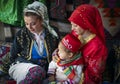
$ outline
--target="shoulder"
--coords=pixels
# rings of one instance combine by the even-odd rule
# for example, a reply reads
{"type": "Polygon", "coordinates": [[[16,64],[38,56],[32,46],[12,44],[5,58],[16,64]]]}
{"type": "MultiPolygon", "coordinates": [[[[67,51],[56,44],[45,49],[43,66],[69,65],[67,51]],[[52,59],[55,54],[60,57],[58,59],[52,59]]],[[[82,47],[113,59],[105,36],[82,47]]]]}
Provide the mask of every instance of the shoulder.
{"type": "Polygon", "coordinates": [[[26,37],[27,35],[27,37],[33,34],[31,33],[30,32],[27,28],[21,28],[16,34],[17,37],[22,37],[22,36],[26,37]]]}
{"type": "Polygon", "coordinates": [[[103,51],[105,51],[106,53],[107,49],[107,48],[105,44],[103,43],[102,42],[97,36],[94,38],[83,47],[83,52],[88,54],[89,53],[98,53],[99,51],[99,53],[103,51]]]}
{"type": "Polygon", "coordinates": [[[86,45],[88,47],[89,46],[90,47],[91,46],[93,48],[99,48],[103,46],[104,46],[104,45],[100,39],[96,36],[94,38],[89,41],[86,45]]]}
{"type": "Polygon", "coordinates": [[[60,33],[58,28],[54,26],[51,25],[51,26],[56,33],[59,34],[60,33]]]}
{"type": "Polygon", "coordinates": [[[55,31],[58,36],[58,37],[55,36],[51,33],[50,32],[48,29],[49,28],[44,27],[45,31],[45,35],[48,37],[50,37],[54,39],[59,39],[60,38],[59,29],[55,27],[51,26],[50,27],[52,28],[51,32],[53,29],[54,33],[55,31]]]}
{"type": "Polygon", "coordinates": [[[27,29],[26,28],[22,28],[15,34],[18,35],[19,35],[23,33],[26,33],[27,29]]]}

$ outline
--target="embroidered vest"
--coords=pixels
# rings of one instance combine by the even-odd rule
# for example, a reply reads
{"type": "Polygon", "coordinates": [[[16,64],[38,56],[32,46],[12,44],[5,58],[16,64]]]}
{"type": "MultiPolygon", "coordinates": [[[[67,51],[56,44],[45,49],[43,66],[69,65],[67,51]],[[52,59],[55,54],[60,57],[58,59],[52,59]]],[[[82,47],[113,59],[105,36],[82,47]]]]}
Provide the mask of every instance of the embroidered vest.
{"type": "Polygon", "coordinates": [[[43,59],[47,57],[47,53],[45,47],[42,48],[44,48],[42,54],[39,53],[38,48],[36,43],[34,42],[32,49],[32,59],[42,59],[43,57],[43,59]]]}
{"type": "Polygon", "coordinates": [[[44,60],[45,61],[46,60],[47,62],[46,57],[47,59],[47,53],[45,47],[44,48],[43,52],[44,53],[40,54],[36,43],[34,42],[32,49],[32,59],[31,60],[36,63],[37,61],[37,64],[41,64],[40,61],[40,60],[44,60]]]}

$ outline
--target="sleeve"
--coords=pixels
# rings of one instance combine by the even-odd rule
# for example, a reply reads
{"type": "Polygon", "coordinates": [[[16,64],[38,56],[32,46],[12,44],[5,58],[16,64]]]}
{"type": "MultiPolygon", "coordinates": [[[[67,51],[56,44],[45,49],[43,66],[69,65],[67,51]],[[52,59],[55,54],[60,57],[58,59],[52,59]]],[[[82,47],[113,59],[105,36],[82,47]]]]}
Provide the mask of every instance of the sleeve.
{"type": "Polygon", "coordinates": [[[11,56],[10,54],[10,59],[11,63],[12,63],[19,60],[19,61],[24,62],[22,61],[27,62],[28,62],[30,61],[26,60],[26,58],[28,55],[30,48],[32,37],[30,37],[31,33],[30,35],[27,29],[28,28],[22,28],[24,29],[19,30],[16,34],[12,45],[10,51],[11,56]]]}
{"type": "Polygon", "coordinates": [[[83,65],[80,65],[76,66],[76,70],[75,68],[76,72],[76,75],[73,81],[76,83],[79,83],[81,78],[83,67],[83,65]]]}
{"type": "Polygon", "coordinates": [[[11,56],[10,59],[13,63],[14,60],[12,60],[18,57],[18,54],[21,50],[22,49],[19,42],[21,39],[19,36],[20,36],[20,34],[21,30],[16,33],[16,34],[12,45],[10,51],[11,56]],[[19,40],[19,41],[18,42],[18,40],[19,40]]]}
{"type": "Polygon", "coordinates": [[[90,83],[91,84],[100,84],[102,81],[102,74],[105,68],[106,61],[107,55],[107,50],[105,46],[103,45],[99,45],[99,46],[92,48],[90,48],[92,49],[88,51],[91,53],[87,54],[89,56],[85,58],[87,60],[85,69],[84,73],[85,77],[84,84],[90,83]]]}
{"type": "Polygon", "coordinates": [[[55,74],[56,68],[57,68],[57,64],[53,61],[52,61],[49,63],[48,72],[46,73],[51,74],[55,74]]]}
{"type": "Polygon", "coordinates": [[[81,80],[81,76],[83,67],[83,65],[74,65],[73,68],[74,66],[75,73],[75,77],[72,79],[68,78],[67,80],[62,83],[64,84],[79,84],[80,80],[81,80]]]}

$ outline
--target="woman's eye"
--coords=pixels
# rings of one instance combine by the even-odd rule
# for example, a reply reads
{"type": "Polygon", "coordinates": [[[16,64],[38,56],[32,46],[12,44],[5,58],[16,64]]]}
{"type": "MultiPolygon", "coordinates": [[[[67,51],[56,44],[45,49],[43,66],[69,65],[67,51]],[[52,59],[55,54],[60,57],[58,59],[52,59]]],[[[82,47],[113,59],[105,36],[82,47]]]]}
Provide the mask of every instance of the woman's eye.
{"type": "Polygon", "coordinates": [[[74,25],[74,27],[77,27],[77,25],[74,25]]]}
{"type": "Polygon", "coordinates": [[[74,27],[78,27],[75,25],[71,26],[74,27]]]}

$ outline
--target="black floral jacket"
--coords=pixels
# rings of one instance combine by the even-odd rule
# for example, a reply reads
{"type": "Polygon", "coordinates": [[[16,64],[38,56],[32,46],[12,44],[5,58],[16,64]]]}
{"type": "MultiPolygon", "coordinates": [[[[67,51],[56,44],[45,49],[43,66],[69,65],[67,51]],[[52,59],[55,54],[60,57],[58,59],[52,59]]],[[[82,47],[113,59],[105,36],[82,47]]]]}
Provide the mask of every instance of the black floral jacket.
{"type": "MultiPolygon", "coordinates": [[[[5,68],[5,67],[4,66],[8,66],[7,64],[12,65],[10,64],[17,62],[15,61],[24,62],[32,62],[30,61],[31,59],[31,52],[33,44],[34,37],[32,36],[35,36],[31,33],[30,32],[27,28],[24,28],[17,32],[16,35],[16,36],[13,43],[11,47],[10,54],[10,56],[6,58],[8,59],[5,65],[2,67],[3,68],[4,68],[3,70],[7,70],[8,67],[6,67],[6,69],[5,68]]],[[[48,52],[48,54],[47,58],[48,64],[52,59],[52,55],[53,51],[57,48],[60,38],[59,37],[58,38],[54,36],[50,33],[49,32],[47,28],[45,28],[45,40],[46,48],[48,52]]],[[[59,36],[59,31],[56,29],[55,29],[58,34],[58,36],[59,36]]]]}

